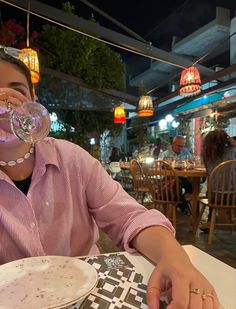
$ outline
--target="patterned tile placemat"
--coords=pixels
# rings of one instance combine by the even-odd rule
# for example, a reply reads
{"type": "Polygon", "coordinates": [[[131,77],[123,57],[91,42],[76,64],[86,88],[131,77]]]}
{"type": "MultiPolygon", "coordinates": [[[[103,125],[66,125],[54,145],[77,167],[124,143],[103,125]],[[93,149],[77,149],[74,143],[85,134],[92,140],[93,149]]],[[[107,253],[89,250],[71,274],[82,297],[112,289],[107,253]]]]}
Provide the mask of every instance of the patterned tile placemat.
{"type": "MultiPolygon", "coordinates": [[[[64,308],[67,309],[138,309],[136,308],[144,309],[148,309],[146,301],[146,294],[147,284],[141,274],[136,272],[135,266],[131,263],[123,253],[113,253],[111,254],[107,254],[94,257],[89,257],[82,259],[94,266],[98,273],[98,283],[94,290],[84,299],[71,306],[64,308]]],[[[160,301],[160,309],[165,309],[167,303],[160,301]]]]}

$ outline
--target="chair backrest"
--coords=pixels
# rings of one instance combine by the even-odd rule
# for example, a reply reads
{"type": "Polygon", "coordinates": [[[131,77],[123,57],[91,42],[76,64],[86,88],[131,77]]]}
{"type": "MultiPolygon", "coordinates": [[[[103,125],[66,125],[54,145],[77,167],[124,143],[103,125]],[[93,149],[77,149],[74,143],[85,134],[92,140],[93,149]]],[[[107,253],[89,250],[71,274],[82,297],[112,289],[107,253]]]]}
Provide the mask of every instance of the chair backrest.
{"type": "Polygon", "coordinates": [[[152,165],[145,167],[145,173],[149,180],[149,185],[151,193],[152,191],[153,199],[158,203],[165,204],[172,203],[176,203],[180,201],[181,197],[179,182],[179,179],[171,165],[166,162],[162,160],[157,160],[152,165]]]}
{"type": "Polygon", "coordinates": [[[135,159],[132,159],[130,162],[130,172],[133,180],[133,184],[134,190],[138,190],[144,187],[145,186],[147,186],[147,180],[142,168],[141,164],[135,159]]]}
{"type": "Polygon", "coordinates": [[[208,200],[210,205],[214,207],[221,208],[236,208],[236,160],[227,160],[217,165],[211,172],[209,176],[208,183],[208,200]]]}

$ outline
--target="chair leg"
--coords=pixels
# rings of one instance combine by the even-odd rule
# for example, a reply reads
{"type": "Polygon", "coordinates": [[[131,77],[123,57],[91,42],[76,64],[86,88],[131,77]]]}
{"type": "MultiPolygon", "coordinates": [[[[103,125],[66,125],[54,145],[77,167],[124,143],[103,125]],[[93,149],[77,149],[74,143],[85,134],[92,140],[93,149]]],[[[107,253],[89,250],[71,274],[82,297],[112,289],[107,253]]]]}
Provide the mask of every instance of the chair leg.
{"type": "Polygon", "coordinates": [[[233,209],[230,209],[230,220],[231,230],[231,234],[233,234],[233,209]]]}
{"type": "Polygon", "coordinates": [[[197,230],[199,226],[201,220],[206,207],[206,205],[204,204],[202,204],[201,210],[199,215],[196,221],[196,224],[194,224],[194,228],[193,232],[195,237],[196,237],[197,230]]]}
{"type": "Polygon", "coordinates": [[[142,206],[144,202],[145,192],[142,192],[141,202],[142,206]]]}
{"type": "Polygon", "coordinates": [[[172,224],[175,229],[176,229],[176,212],[177,206],[173,205],[171,205],[172,209],[172,224]]]}
{"type": "Polygon", "coordinates": [[[210,227],[208,239],[208,244],[211,244],[212,242],[212,240],[214,228],[216,217],[216,209],[213,208],[212,211],[211,218],[210,227]]]}

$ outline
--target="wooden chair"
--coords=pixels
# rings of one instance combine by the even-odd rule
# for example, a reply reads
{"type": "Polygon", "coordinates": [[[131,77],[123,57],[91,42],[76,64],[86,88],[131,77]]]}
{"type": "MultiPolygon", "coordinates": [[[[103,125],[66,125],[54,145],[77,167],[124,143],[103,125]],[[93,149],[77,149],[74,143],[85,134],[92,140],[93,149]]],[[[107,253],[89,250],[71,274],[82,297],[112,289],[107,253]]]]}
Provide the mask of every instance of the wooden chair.
{"type": "Polygon", "coordinates": [[[134,192],[133,183],[133,179],[131,175],[130,169],[121,169],[121,171],[120,182],[125,191],[126,191],[130,194],[132,194],[134,192]]]}
{"type": "Polygon", "coordinates": [[[211,212],[211,219],[210,223],[208,240],[208,244],[211,244],[212,242],[213,233],[215,226],[230,226],[232,230],[234,225],[236,227],[236,222],[233,222],[233,213],[236,208],[236,160],[229,160],[219,164],[214,168],[209,176],[208,181],[208,185],[207,198],[200,198],[199,200],[202,206],[196,226],[195,231],[195,235],[203,214],[206,207],[209,207],[209,211],[211,212]],[[219,214],[219,222],[216,222],[216,215],[219,214]],[[229,220],[226,222],[220,222],[227,218],[229,220]]]}
{"type": "Polygon", "coordinates": [[[176,228],[176,223],[177,205],[183,202],[183,197],[179,183],[179,179],[171,165],[164,161],[160,160],[154,162],[151,166],[145,169],[145,173],[149,181],[149,188],[152,195],[153,203],[155,207],[162,206],[165,215],[171,220],[174,227],[176,228]]]}
{"type": "Polygon", "coordinates": [[[141,195],[141,204],[143,204],[146,193],[150,192],[146,176],[143,171],[142,167],[139,162],[135,159],[132,159],[130,162],[130,171],[132,178],[134,191],[136,192],[135,198],[137,201],[140,195],[141,195]]]}

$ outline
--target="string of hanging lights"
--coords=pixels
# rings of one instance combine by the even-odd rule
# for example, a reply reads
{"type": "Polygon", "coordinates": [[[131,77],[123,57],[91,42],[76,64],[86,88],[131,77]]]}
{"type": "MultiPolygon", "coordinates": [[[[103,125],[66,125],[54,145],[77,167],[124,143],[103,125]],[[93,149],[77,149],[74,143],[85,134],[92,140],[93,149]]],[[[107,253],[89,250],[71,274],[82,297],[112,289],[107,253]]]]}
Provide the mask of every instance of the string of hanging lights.
{"type": "Polygon", "coordinates": [[[114,123],[118,124],[122,124],[126,122],[126,117],[124,108],[121,104],[120,106],[116,106],[114,110],[114,123]]]}
{"type": "Polygon", "coordinates": [[[201,91],[201,81],[200,74],[197,68],[193,66],[192,65],[191,67],[184,69],[181,74],[180,83],[180,95],[184,96],[185,97],[193,96],[199,94],[201,91]]]}
{"type": "MultiPolygon", "coordinates": [[[[193,63],[191,67],[185,68],[181,73],[180,81],[180,85],[179,92],[180,90],[180,95],[185,97],[189,97],[200,94],[201,92],[201,81],[200,74],[196,66],[196,64],[203,60],[204,59],[213,52],[211,50],[208,52],[193,63]]],[[[214,47],[214,50],[218,48],[222,45],[230,38],[234,35],[236,34],[236,32],[234,32],[228,37],[220,42],[217,46],[218,47],[214,47]]]]}
{"type": "Polygon", "coordinates": [[[154,113],[153,103],[152,100],[151,96],[146,95],[142,95],[139,100],[138,109],[138,113],[139,117],[149,117],[153,115],[154,113]]]}
{"type": "MultiPolygon", "coordinates": [[[[184,68],[181,74],[180,83],[180,95],[187,97],[199,94],[201,91],[201,80],[199,72],[195,65],[203,59],[213,51],[211,51],[203,56],[194,63],[190,67],[186,68],[178,64],[154,57],[145,55],[139,52],[126,48],[114,43],[101,39],[80,31],[71,27],[67,26],[41,15],[34,12],[30,11],[30,6],[28,6],[27,15],[32,14],[46,20],[63,27],[77,32],[87,36],[103,42],[129,51],[133,53],[139,54],[150,58],[156,60],[173,65],[177,67],[184,68]]],[[[23,60],[30,69],[33,83],[37,83],[39,80],[39,65],[37,55],[35,51],[31,53],[27,50],[25,53],[25,60],[23,60]]],[[[141,96],[139,101],[138,108],[138,115],[141,117],[145,117],[152,116],[154,111],[152,100],[150,96],[146,96],[145,101],[141,96]],[[149,102],[147,106],[147,102],[149,102]],[[148,106],[148,108],[145,107],[148,106]]],[[[24,11],[27,10],[17,5],[12,4],[5,0],[1,0],[1,1],[24,11]]],[[[216,47],[213,48],[216,49],[236,33],[234,31],[229,37],[224,40],[216,47]]],[[[28,24],[28,18],[27,16],[27,26],[28,24]]],[[[29,50],[33,51],[32,49],[29,50]]]]}
{"type": "Polygon", "coordinates": [[[35,84],[39,82],[40,76],[39,67],[39,63],[37,51],[34,50],[29,47],[29,28],[30,8],[30,2],[28,2],[27,21],[27,48],[22,49],[20,55],[19,53],[19,58],[29,69],[30,70],[32,83],[35,84]]]}

